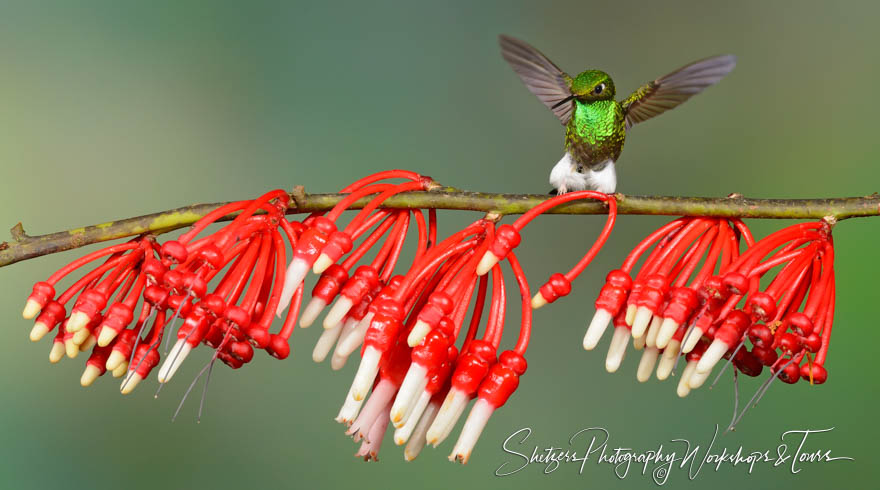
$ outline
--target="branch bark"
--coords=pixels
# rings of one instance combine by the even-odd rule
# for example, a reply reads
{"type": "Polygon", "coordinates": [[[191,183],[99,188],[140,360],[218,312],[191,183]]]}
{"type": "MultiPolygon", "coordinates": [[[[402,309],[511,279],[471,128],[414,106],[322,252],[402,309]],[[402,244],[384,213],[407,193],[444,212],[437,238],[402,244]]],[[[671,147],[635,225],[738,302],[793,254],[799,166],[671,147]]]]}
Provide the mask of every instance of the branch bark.
{"type": "MultiPolygon", "coordinates": [[[[831,219],[838,221],[850,218],[876,216],[880,215],[880,193],[871,196],[843,198],[783,200],[773,199],[749,199],[736,194],[723,198],[644,196],[629,196],[618,194],[618,214],[726,217],[731,218],[804,219],[831,219]]],[[[28,259],[72,249],[96,243],[148,233],[159,234],[189,226],[206,214],[225,203],[192,205],[152,214],[38,236],[28,236],[19,222],[11,231],[13,242],[0,242],[0,267],[28,259]]],[[[550,197],[545,195],[492,194],[466,191],[446,187],[435,190],[411,192],[393,196],[383,203],[382,208],[464,210],[505,215],[523,213],[550,197]]],[[[291,205],[287,214],[309,213],[329,210],[344,197],[340,194],[306,194],[300,186],[291,193],[291,205]]],[[[607,211],[602,203],[590,202],[573,202],[551,209],[550,214],[603,214],[607,211]]],[[[359,210],[369,199],[363,199],[350,208],[359,210]]]]}

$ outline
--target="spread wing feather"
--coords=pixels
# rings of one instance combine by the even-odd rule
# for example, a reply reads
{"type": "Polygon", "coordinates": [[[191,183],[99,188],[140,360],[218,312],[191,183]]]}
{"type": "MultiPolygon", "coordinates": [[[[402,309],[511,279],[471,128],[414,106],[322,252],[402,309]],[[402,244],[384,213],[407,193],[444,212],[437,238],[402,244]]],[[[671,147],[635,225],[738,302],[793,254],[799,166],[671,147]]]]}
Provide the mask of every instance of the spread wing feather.
{"type": "Polygon", "coordinates": [[[557,105],[570,96],[570,77],[559,69],[554,63],[532,46],[520,40],[504,35],[500,35],[499,40],[503,56],[530,91],[539,98],[544,105],[551,109],[563,125],[567,124],[570,118],[574,102],[557,105]]]}
{"type": "Polygon", "coordinates": [[[718,82],[733,69],[736,63],[736,58],[731,55],[724,55],[697,61],[671,73],[646,84],[641,87],[621,103],[625,116],[627,129],[637,123],[647,120],[677,106],[703,90],[707,87],[718,82]]]}

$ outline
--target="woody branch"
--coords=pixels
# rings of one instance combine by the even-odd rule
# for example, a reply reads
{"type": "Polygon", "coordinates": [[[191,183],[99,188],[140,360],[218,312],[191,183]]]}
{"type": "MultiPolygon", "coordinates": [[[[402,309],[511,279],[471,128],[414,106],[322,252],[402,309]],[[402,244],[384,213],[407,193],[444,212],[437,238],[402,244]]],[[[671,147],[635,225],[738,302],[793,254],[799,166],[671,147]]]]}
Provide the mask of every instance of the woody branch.
{"type": "MultiPolygon", "coordinates": [[[[836,221],[858,217],[880,216],[880,193],[862,197],[803,199],[752,199],[736,194],[721,198],[695,197],[614,195],[618,201],[618,214],[647,215],[698,216],[736,218],[791,219],[825,219],[836,221]]],[[[148,233],[159,234],[186,227],[225,203],[196,204],[151,214],[37,236],[27,236],[21,223],[11,229],[12,241],[0,243],[0,268],[24,260],[81,247],[96,243],[148,233]]],[[[396,209],[431,209],[474,211],[504,215],[521,214],[550,198],[546,195],[524,194],[497,194],[465,191],[450,187],[439,187],[435,190],[406,192],[387,199],[380,207],[396,209]]],[[[300,186],[291,191],[291,204],[286,213],[294,214],[328,211],[343,198],[345,194],[306,194],[300,186]]],[[[605,204],[593,202],[574,202],[553,208],[549,213],[578,215],[605,214],[605,204]]],[[[360,209],[370,200],[366,198],[357,202],[351,209],[360,209]]]]}

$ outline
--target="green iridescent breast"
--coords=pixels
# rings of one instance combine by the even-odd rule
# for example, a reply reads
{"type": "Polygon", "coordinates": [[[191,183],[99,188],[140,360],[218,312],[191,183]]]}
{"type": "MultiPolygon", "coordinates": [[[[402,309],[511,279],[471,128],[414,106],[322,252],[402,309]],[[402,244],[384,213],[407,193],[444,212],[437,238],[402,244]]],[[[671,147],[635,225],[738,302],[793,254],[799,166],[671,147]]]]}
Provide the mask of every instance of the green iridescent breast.
{"type": "Polygon", "coordinates": [[[624,144],[625,136],[625,120],[623,111],[619,103],[613,100],[603,100],[586,103],[576,100],[572,116],[566,128],[566,134],[565,147],[578,164],[588,167],[602,163],[608,160],[617,161],[624,144]]]}

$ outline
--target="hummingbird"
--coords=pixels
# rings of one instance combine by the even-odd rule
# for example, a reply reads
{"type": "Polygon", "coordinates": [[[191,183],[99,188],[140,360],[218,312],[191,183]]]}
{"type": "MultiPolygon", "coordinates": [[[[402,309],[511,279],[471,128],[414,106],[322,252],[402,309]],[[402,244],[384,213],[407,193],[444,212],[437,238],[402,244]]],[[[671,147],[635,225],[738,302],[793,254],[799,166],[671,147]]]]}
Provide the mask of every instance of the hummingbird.
{"type": "Polygon", "coordinates": [[[569,191],[590,189],[605,193],[614,193],[617,182],[615,164],[623,148],[626,134],[632,126],[658,115],[677,106],[696,94],[719,81],[734,68],[737,59],[732,55],[722,55],[699,60],[643,85],[625,99],[617,102],[614,82],[606,72],[591,69],[582,72],[573,78],[564,72],[538,50],[525,42],[502,34],[499,38],[502,55],[529,90],[548,107],[565,127],[565,153],[551,171],[549,180],[556,193],[563,194],[569,191]]]}

